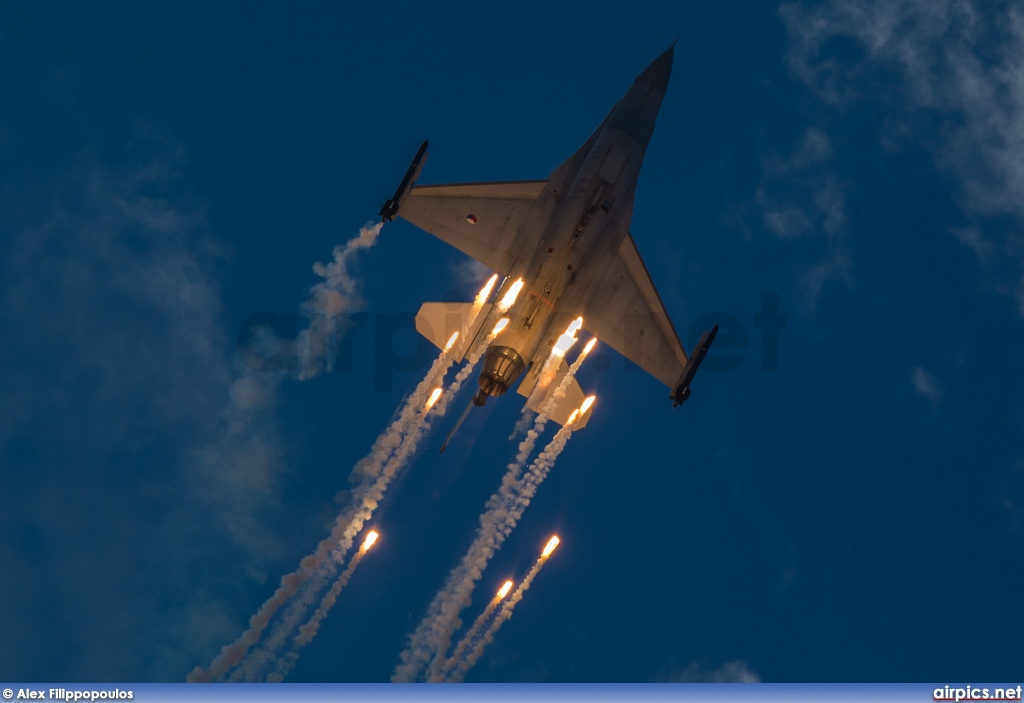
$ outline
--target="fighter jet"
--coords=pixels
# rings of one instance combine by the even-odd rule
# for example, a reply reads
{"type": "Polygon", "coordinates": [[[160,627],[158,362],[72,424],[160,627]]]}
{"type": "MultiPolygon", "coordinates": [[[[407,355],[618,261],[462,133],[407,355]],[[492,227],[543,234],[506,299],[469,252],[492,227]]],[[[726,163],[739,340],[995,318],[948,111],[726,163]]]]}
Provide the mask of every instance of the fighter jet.
{"type": "MultiPolygon", "coordinates": [[[[471,303],[425,303],[416,317],[416,329],[440,349],[450,341],[453,331],[460,331],[458,347],[452,350],[457,362],[486,340],[498,316],[508,321],[485,349],[474,405],[483,405],[490,396],[502,396],[522,377],[517,390],[534,412],[545,408],[550,418],[563,425],[585,397],[575,379],[570,379],[563,399],[550,397],[569,368],[564,359],[552,358],[554,345],[578,316],[586,330],[668,387],[676,407],[690,396],[690,384],[719,328],[706,330],[692,355],[688,355],[676,332],[630,232],[637,179],[670,78],[674,50],[671,46],[645,69],[584,144],[544,180],[426,185],[415,185],[426,159],[426,141],[420,148],[399,187],[379,213],[385,222],[399,216],[451,245],[506,278],[485,315],[471,303]],[[515,302],[502,312],[500,300],[515,302]]],[[[582,427],[587,416],[575,420],[582,427]]]]}

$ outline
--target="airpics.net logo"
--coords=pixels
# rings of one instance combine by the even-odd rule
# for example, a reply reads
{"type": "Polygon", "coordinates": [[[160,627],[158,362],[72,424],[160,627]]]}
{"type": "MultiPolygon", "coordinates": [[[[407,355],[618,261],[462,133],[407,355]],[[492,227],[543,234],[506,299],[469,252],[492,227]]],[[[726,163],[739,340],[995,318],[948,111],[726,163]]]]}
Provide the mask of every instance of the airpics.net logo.
{"type": "Polygon", "coordinates": [[[933,690],[933,700],[940,701],[956,701],[1005,700],[1022,700],[1022,685],[999,687],[979,687],[968,685],[959,687],[947,685],[933,690]]]}
{"type": "MultiPolygon", "coordinates": [[[[335,331],[322,345],[325,370],[343,373],[369,373],[375,391],[392,391],[394,374],[412,373],[428,368],[437,351],[417,329],[416,313],[356,312],[322,326],[335,331]]],[[[692,350],[705,330],[717,324],[720,330],[701,368],[701,372],[720,373],[733,371],[745,363],[753,350],[761,371],[773,372],[779,369],[780,331],[787,326],[787,316],[779,311],[779,294],[763,293],[758,306],[745,315],[739,316],[724,312],[712,312],[701,315],[692,322],[682,340],[688,350],[692,350]]],[[[302,375],[304,359],[308,363],[309,350],[302,348],[303,330],[311,327],[314,317],[292,313],[282,314],[265,312],[251,315],[240,325],[236,337],[237,351],[243,363],[255,372],[302,375]]],[[[626,339],[618,345],[605,340],[605,346],[618,346],[634,358],[657,353],[659,348],[645,346],[641,332],[650,320],[626,315],[619,326],[626,339]]],[[[600,374],[612,369],[612,357],[599,346],[588,360],[588,366],[600,374]]],[[[620,354],[623,372],[640,372],[641,368],[620,354]]],[[[446,296],[446,302],[457,304],[463,301],[457,293],[446,296]]],[[[451,329],[433,336],[448,339],[451,329]]],[[[672,358],[664,361],[670,365],[677,362],[672,358]]]]}

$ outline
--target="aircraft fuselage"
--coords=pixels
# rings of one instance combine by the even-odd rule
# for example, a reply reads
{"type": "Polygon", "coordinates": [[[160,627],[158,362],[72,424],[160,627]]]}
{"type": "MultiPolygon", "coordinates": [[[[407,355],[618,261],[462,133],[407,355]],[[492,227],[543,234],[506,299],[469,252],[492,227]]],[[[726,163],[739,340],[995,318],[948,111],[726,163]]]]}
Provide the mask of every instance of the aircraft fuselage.
{"type": "Polygon", "coordinates": [[[518,253],[517,260],[498,294],[499,299],[516,280],[523,280],[523,287],[512,306],[503,314],[510,321],[486,349],[476,402],[483,405],[487,396],[503,395],[528,368],[535,374],[557,340],[586,303],[585,297],[590,291],[574,284],[585,271],[600,273],[612,262],[630,228],[636,182],[670,75],[673,49],[669,48],[643,72],[583,146],[550,176],[546,187],[530,211],[522,227],[541,233],[539,246],[518,253]]]}

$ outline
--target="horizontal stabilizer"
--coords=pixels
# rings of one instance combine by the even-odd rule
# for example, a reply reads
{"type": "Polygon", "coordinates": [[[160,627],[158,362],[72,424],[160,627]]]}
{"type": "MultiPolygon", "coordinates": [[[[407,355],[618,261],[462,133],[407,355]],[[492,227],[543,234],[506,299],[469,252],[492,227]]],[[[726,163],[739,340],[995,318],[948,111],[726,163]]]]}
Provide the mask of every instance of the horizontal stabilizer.
{"type": "Polygon", "coordinates": [[[450,351],[450,357],[455,364],[465,358],[479,334],[483,323],[492,304],[433,302],[427,302],[422,305],[415,318],[416,331],[438,348],[444,349],[455,332],[460,333],[450,351]]]}
{"type": "MultiPolygon", "coordinates": [[[[427,302],[422,305],[415,318],[416,331],[424,337],[439,349],[444,349],[455,332],[460,334],[452,350],[456,352],[466,334],[467,321],[474,303],[457,303],[427,302]]],[[[462,360],[460,354],[454,361],[462,360]]]]}
{"type": "MultiPolygon", "coordinates": [[[[546,408],[549,411],[545,413],[552,421],[564,426],[572,412],[579,409],[585,399],[585,395],[574,377],[567,382],[563,397],[554,400],[551,407],[547,407],[556,391],[561,384],[569,368],[563,357],[556,372],[550,380],[539,377],[527,377],[517,390],[519,394],[527,397],[526,407],[539,414],[546,408]]],[[[582,429],[587,423],[591,414],[589,412],[575,423],[574,430],[582,429]]]]}

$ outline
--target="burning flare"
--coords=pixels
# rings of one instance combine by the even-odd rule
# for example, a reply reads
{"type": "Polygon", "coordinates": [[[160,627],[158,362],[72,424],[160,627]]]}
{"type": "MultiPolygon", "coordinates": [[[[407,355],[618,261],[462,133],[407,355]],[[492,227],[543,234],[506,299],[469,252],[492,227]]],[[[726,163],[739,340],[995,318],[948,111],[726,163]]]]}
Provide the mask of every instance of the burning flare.
{"type": "Polygon", "coordinates": [[[482,306],[490,295],[498,279],[498,274],[494,274],[487,282],[483,288],[479,292],[475,299],[475,304],[482,306]]]}
{"type": "Polygon", "coordinates": [[[594,337],[586,345],[581,353],[581,357],[584,357],[590,353],[593,349],[598,341],[596,337],[594,337]]]}
{"type": "Polygon", "coordinates": [[[365,553],[373,546],[379,537],[379,533],[375,531],[371,530],[367,535],[364,542],[361,547],[360,551],[365,553]]]}
{"type": "Polygon", "coordinates": [[[518,295],[523,287],[524,283],[521,278],[515,281],[507,292],[498,303],[498,310],[503,313],[513,306],[516,300],[518,295]]]}
{"type": "Polygon", "coordinates": [[[424,410],[430,410],[437,401],[441,395],[444,390],[440,387],[434,389],[426,402],[424,410]]]}
{"type": "Polygon", "coordinates": [[[507,580],[499,590],[496,595],[497,600],[503,599],[509,592],[514,584],[512,580],[507,580]]]}
{"type": "Polygon", "coordinates": [[[542,552],[541,557],[546,558],[550,556],[558,546],[560,541],[557,536],[552,536],[550,540],[547,543],[542,552]]]}
{"type": "Polygon", "coordinates": [[[443,352],[447,353],[454,345],[457,340],[459,336],[459,331],[455,331],[451,336],[444,347],[443,352]]]}
{"type": "Polygon", "coordinates": [[[589,410],[596,400],[596,396],[593,395],[586,398],[583,403],[579,409],[579,415],[581,416],[585,414],[589,410]]]}
{"type": "Polygon", "coordinates": [[[574,409],[570,415],[566,423],[566,427],[570,425],[578,418],[579,414],[579,409],[574,409]]]}
{"type": "Polygon", "coordinates": [[[496,337],[501,331],[505,329],[509,323],[509,318],[501,318],[497,323],[493,329],[491,333],[491,337],[496,337]]]}
{"type": "Polygon", "coordinates": [[[559,357],[564,357],[565,354],[577,340],[575,335],[582,326],[583,322],[583,318],[579,317],[570,324],[563,335],[562,334],[553,347],[552,353],[559,357]]]}

